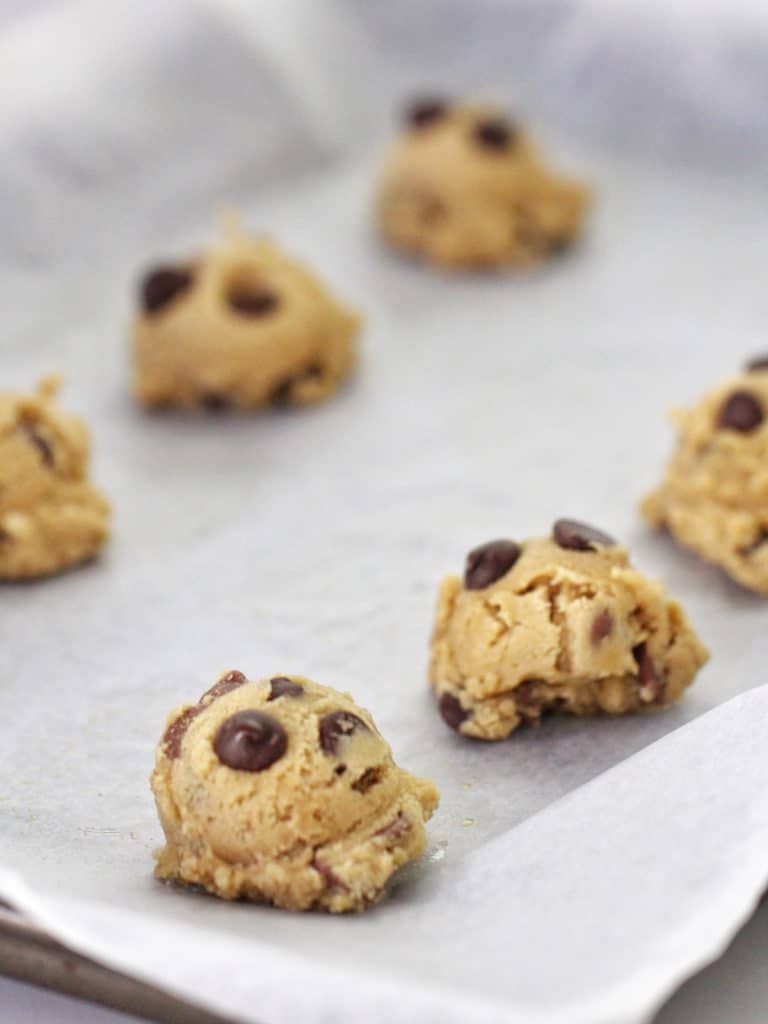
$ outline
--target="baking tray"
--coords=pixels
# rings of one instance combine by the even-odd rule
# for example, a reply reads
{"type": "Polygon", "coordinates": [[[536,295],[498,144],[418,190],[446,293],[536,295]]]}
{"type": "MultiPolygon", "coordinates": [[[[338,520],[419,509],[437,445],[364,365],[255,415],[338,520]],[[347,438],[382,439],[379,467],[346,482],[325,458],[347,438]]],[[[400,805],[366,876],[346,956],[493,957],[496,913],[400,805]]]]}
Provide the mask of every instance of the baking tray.
{"type": "Polygon", "coordinates": [[[161,991],[99,964],[68,949],[4,904],[0,904],[0,973],[19,980],[163,1024],[235,1024],[234,1019],[214,1015],[176,999],[161,991]]]}

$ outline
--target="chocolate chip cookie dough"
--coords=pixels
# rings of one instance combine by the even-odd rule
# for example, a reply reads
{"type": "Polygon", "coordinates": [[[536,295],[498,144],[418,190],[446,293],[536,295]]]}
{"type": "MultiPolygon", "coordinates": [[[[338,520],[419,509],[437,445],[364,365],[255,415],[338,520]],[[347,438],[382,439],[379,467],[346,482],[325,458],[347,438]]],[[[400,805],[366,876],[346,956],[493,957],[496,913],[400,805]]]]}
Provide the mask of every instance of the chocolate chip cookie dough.
{"type": "Polygon", "coordinates": [[[406,113],[404,131],[385,162],[378,195],[377,215],[380,232],[391,245],[445,267],[462,268],[507,266],[522,267],[541,261],[568,246],[580,232],[590,196],[586,186],[550,171],[526,132],[494,108],[450,102],[437,98],[415,102],[406,113]]]}
{"type": "Polygon", "coordinates": [[[659,487],[642,501],[641,512],[653,526],[667,528],[679,543],[725,570],[735,581],[755,591],[768,595],[768,355],[752,360],[741,375],[718,386],[691,409],[673,413],[678,442],[659,487]]]}
{"type": "Polygon", "coordinates": [[[89,441],[87,429],[81,420],[61,410],[55,402],[58,380],[52,377],[41,382],[36,395],[0,394],[0,580],[21,580],[53,574],[90,558],[102,548],[108,537],[109,506],[104,498],[90,483],[88,477],[89,441]]]}
{"type": "Polygon", "coordinates": [[[179,708],[170,717],[159,747],[151,782],[167,843],[158,856],[157,877],[202,886],[220,898],[264,901],[295,910],[319,909],[337,912],[363,909],[381,899],[386,883],[398,867],[421,855],[425,846],[425,822],[437,806],[438,794],[431,782],[413,776],[398,767],[368,712],[357,706],[350,696],[294,675],[250,681],[238,670],[223,675],[197,704],[179,708]]]}
{"type": "Polygon", "coordinates": [[[266,238],[248,238],[230,221],[220,242],[206,253],[178,262],[156,266],[143,276],[133,334],[135,365],[134,388],[137,399],[147,406],[173,406],[209,410],[246,409],[273,404],[306,404],[323,400],[335,392],[354,367],[359,317],[333,297],[313,273],[266,238]]]}
{"type": "Polygon", "coordinates": [[[431,648],[430,681],[438,695],[439,709],[447,725],[467,736],[489,740],[502,740],[522,724],[535,723],[546,711],[583,715],[657,709],[678,700],[708,656],[677,602],[668,598],[660,584],[647,580],[631,566],[626,550],[601,531],[571,520],[558,520],[551,536],[518,543],[509,539],[488,542],[469,553],[463,580],[451,575],[441,583],[431,648]]]}

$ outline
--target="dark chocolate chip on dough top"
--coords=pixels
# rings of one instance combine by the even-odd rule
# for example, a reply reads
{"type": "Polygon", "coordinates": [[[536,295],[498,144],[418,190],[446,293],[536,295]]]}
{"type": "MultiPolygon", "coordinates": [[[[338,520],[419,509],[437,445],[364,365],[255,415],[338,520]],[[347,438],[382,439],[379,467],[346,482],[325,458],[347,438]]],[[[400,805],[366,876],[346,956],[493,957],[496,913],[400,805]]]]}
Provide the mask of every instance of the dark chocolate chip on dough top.
{"type": "Polygon", "coordinates": [[[556,521],[553,527],[553,538],[560,547],[565,549],[583,551],[594,551],[601,547],[611,547],[616,545],[616,541],[609,535],[598,529],[582,522],[571,519],[564,518],[556,521]]]}
{"type": "Polygon", "coordinates": [[[473,127],[473,138],[481,147],[492,151],[502,152],[510,149],[514,146],[516,135],[515,128],[503,117],[492,117],[480,121],[473,127]]]}
{"type": "Polygon", "coordinates": [[[740,390],[732,393],[723,404],[719,413],[718,422],[719,427],[744,433],[749,433],[761,425],[764,420],[764,411],[760,400],[748,391],[740,390]]]}
{"type": "Polygon", "coordinates": [[[450,109],[447,101],[439,97],[423,97],[410,102],[405,111],[405,122],[413,128],[419,129],[435,123],[445,117],[450,109]]]}
{"type": "Polygon", "coordinates": [[[464,578],[464,584],[467,589],[483,589],[501,578],[517,563],[522,551],[521,546],[512,540],[501,539],[488,542],[472,550],[467,557],[464,578]]]}
{"type": "Polygon", "coordinates": [[[271,701],[283,697],[297,698],[303,695],[305,691],[303,686],[287,677],[273,677],[270,681],[270,695],[268,699],[271,701]]]}
{"type": "Polygon", "coordinates": [[[351,712],[340,710],[326,714],[319,723],[319,738],[322,749],[326,754],[333,756],[337,755],[342,741],[357,731],[370,731],[368,725],[358,716],[351,712]]]}
{"type": "Polygon", "coordinates": [[[166,307],[190,288],[193,282],[193,274],[185,268],[167,267],[158,267],[145,274],[141,286],[141,296],[144,312],[151,315],[158,312],[166,307]]]}
{"type": "Polygon", "coordinates": [[[284,755],[287,747],[287,739],[285,731],[279,721],[272,716],[258,710],[246,709],[227,718],[219,728],[214,740],[214,750],[221,763],[233,769],[252,772],[265,771],[284,755]]]}

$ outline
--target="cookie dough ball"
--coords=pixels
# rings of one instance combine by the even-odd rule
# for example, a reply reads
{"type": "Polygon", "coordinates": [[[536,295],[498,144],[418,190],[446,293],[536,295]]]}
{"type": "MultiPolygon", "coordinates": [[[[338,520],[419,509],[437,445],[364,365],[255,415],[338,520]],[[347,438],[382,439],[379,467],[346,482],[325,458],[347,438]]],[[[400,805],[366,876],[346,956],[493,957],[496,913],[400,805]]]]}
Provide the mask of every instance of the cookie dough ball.
{"type": "Polygon", "coordinates": [[[211,411],[252,408],[272,404],[305,404],[320,401],[334,393],[351,371],[355,361],[359,316],[334,299],[316,276],[265,238],[248,238],[231,224],[221,242],[204,254],[182,262],[153,267],[143,278],[133,332],[136,396],[144,405],[201,408],[211,411]]]}
{"type": "Polygon", "coordinates": [[[385,162],[378,198],[378,223],[382,236],[396,247],[440,265],[455,268],[508,266],[521,267],[541,261],[569,245],[580,232],[589,197],[586,186],[553,173],[545,164],[527,134],[498,111],[488,107],[457,104],[435,99],[416,102],[406,113],[404,133],[385,162]]]}
{"type": "Polygon", "coordinates": [[[467,736],[490,740],[504,739],[521,724],[536,723],[546,711],[583,715],[657,709],[678,700],[708,657],[678,603],[668,598],[660,584],[648,580],[631,567],[627,551],[602,532],[573,520],[558,520],[550,537],[518,543],[508,539],[489,542],[469,553],[463,580],[449,575],[440,587],[431,651],[430,680],[438,696],[440,713],[449,726],[467,736]]]}
{"type": "Polygon", "coordinates": [[[54,399],[58,386],[56,377],[42,381],[35,395],[0,394],[0,580],[21,580],[53,574],[90,558],[102,548],[108,537],[109,505],[88,479],[89,441],[87,429],[81,420],[60,410],[54,399]]]}
{"type": "Polygon", "coordinates": [[[246,898],[298,910],[314,908],[337,912],[360,910],[380,900],[389,877],[402,865],[420,855],[425,847],[425,823],[437,805],[438,795],[433,785],[398,768],[368,712],[357,706],[350,696],[297,676],[250,681],[234,670],[221,678],[196,704],[178,709],[171,715],[159,747],[151,782],[166,840],[155,871],[159,878],[200,885],[224,899],[246,898]]]}
{"type": "Polygon", "coordinates": [[[705,396],[694,408],[673,414],[678,436],[677,444],[660,486],[643,501],[640,511],[652,526],[667,528],[677,541],[725,570],[735,581],[757,592],[768,594],[768,356],[753,360],[739,377],[729,380],[705,396]]]}

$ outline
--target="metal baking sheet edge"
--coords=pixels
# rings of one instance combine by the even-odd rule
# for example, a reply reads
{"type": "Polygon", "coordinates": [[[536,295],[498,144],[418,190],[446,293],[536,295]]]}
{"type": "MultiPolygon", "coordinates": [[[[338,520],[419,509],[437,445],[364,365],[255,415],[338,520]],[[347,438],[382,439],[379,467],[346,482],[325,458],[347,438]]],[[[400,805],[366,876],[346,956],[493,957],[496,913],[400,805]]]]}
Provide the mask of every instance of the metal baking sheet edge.
{"type": "Polygon", "coordinates": [[[161,991],[101,965],[66,948],[5,904],[0,904],[0,973],[21,981],[46,988],[163,1024],[235,1024],[232,1018],[224,1018],[192,1006],[161,991]]]}

